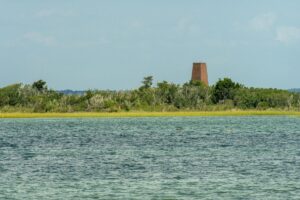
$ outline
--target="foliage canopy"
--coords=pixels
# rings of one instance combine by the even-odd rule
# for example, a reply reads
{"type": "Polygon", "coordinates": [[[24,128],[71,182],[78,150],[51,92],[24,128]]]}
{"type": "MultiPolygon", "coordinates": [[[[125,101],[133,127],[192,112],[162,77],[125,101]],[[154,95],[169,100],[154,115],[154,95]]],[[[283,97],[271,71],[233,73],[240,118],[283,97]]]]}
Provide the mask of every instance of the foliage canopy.
{"type": "Polygon", "coordinates": [[[188,111],[192,110],[203,111],[213,111],[235,109],[255,109],[259,110],[272,109],[300,110],[300,94],[284,90],[257,88],[249,88],[235,82],[228,78],[220,79],[214,86],[207,86],[201,82],[197,81],[191,81],[182,85],[178,84],[170,83],[166,81],[159,82],[153,88],[153,76],[148,76],[143,79],[141,87],[137,89],[126,91],[114,91],[92,90],[86,91],[83,95],[73,94],[65,94],[52,90],[48,89],[45,81],[39,80],[30,85],[25,85],[19,83],[0,88],[0,112],[98,112],[138,111],[188,111]]]}

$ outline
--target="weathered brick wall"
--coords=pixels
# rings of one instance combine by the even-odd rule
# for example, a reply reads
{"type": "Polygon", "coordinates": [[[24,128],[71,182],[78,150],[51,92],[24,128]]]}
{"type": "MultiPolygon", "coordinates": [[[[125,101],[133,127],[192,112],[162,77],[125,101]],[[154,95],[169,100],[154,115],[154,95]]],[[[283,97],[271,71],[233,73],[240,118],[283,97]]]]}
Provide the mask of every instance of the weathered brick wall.
{"type": "Polygon", "coordinates": [[[207,68],[206,63],[193,63],[192,78],[192,80],[196,80],[201,81],[207,85],[208,85],[208,79],[207,68]]]}

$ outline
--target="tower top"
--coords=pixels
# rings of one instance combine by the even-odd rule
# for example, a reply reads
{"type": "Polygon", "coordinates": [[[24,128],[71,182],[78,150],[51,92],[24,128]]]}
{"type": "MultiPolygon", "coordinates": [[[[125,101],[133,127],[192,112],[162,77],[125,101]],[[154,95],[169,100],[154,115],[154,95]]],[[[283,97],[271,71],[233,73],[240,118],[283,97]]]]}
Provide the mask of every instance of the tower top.
{"type": "Polygon", "coordinates": [[[194,62],[193,64],[205,64],[207,63],[200,61],[196,61],[198,62],[194,62]]]}

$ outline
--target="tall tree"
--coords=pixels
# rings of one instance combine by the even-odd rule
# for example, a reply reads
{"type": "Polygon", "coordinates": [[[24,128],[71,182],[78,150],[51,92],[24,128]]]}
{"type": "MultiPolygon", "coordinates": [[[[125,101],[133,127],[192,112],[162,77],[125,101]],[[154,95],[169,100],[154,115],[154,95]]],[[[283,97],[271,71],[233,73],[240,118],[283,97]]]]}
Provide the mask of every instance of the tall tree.
{"type": "Polygon", "coordinates": [[[32,84],[32,87],[36,89],[40,92],[47,90],[46,82],[42,80],[39,80],[35,82],[32,84]]]}
{"type": "Polygon", "coordinates": [[[151,87],[153,83],[153,76],[148,76],[143,78],[145,79],[142,81],[143,85],[143,86],[141,87],[146,89],[151,87]]]}

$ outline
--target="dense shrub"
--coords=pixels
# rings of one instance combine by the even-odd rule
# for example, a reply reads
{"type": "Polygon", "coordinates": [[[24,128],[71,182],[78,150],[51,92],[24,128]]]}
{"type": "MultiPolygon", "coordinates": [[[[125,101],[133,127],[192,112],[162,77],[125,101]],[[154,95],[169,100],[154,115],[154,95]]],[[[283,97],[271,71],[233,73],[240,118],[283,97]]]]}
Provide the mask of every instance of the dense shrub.
{"type": "Polygon", "coordinates": [[[98,91],[100,90],[88,91],[81,95],[70,95],[64,94],[48,89],[46,82],[39,80],[31,85],[15,84],[0,88],[0,111],[5,112],[14,112],[18,111],[33,112],[79,112],[84,111],[111,112],[137,110],[150,111],[166,111],[189,110],[214,110],[243,109],[287,109],[300,110],[300,94],[291,92],[285,90],[254,88],[248,88],[234,82],[228,78],[221,79],[214,85],[210,87],[198,81],[191,81],[182,85],[171,83],[165,81],[157,83],[157,87],[153,87],[153,78],[150,76],[143,79],[142,86],[135,90],[119,91],[98,91]]]}

